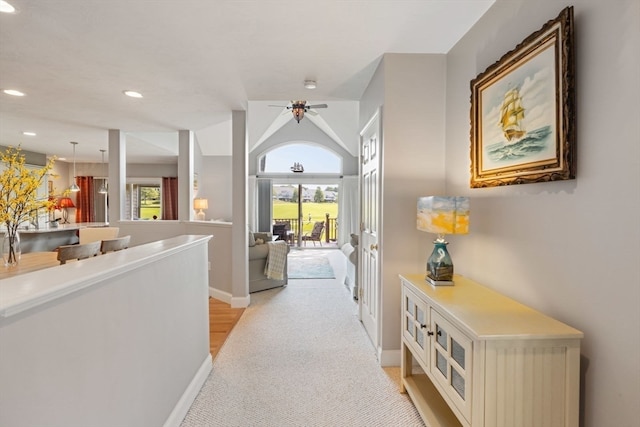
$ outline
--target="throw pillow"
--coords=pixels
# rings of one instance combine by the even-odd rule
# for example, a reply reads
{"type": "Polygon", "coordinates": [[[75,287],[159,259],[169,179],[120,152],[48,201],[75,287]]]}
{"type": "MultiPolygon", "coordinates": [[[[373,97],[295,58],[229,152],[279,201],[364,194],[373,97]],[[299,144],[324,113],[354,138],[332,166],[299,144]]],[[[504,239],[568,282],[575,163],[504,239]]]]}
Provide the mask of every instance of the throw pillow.
{"type": "Polygon", "coordinates": [[[254,236],[254,237],[257,243],[260,238],[263,242],[263,243],[266,242],[271,241],[271,234],[266,232],[256,232],[255,231],[254,236]]]}
{"type": "Polygon", "coordinates": [[[255,246],[256,244],[255,238],[254,237],[254,233],[250,231],[249,230],[248,237],[248,246],[251,247],[255,246]]]}
{"type": "Polygon", "coordinates": [[[351,238],[350,242],[352,246],[356,247],[358,246],[359,236],[360,235],[354,234],[350,234],[351,238]]]}

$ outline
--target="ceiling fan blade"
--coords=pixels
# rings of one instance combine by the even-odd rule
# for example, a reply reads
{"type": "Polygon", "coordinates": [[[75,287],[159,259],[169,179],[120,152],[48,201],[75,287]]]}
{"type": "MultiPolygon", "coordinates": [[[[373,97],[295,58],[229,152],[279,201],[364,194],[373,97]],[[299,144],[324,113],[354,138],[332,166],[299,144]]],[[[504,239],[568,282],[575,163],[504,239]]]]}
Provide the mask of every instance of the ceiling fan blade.
{"type": "Polygon", "coordinates": [[[315,105],[309,105],[305,107],[307,108],[326,108],[329,106],[326,104],[317,104],[315,105]]]}
{"type": "Polygon", "coordinates": [[[286,108],[288,108],[288,106],[280,105],[267,105],[270,107],[286,108]]]}

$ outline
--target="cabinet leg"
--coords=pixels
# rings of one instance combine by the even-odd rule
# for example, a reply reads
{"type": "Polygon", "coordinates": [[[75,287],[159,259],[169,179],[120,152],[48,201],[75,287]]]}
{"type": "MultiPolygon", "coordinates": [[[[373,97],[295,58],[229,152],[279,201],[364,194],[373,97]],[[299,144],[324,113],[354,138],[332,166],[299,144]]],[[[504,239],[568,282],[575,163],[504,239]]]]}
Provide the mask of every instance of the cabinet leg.
{"type": "Polygon", "coordinates": [[[403,343],[401,347],[401,378],[400,389],[401,393],[406,393],[406,389],[404,385],[404,379],[412,375],[412,356],[411,352],[407,349],[405,344],[403,343]]]}

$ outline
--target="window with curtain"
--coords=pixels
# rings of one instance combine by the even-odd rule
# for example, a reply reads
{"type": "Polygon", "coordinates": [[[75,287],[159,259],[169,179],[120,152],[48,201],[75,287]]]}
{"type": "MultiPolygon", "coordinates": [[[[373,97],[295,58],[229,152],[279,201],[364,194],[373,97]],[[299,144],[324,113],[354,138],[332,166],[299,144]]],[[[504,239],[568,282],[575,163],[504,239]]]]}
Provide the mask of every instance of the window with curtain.
{"type": "Polygon", "coordinates": [[[76,223],[89,222],[95,222],[94,186],[94,178],[91,176],[78,176],[76,179],[76,183],[79,187],[80,191],[76,193],[76,208],[75,221],[76,223]]]}
{"type": "Polygon", "coordinates": [[[178,220],[178,179],[175,177],[162,177],[162,218],[166,220],[178,220]]]}
{"type": "Polygon", "coordinates": [[[160,195],[161,191],[159,184],[137,184],[131,183],[127,185],[126,203],[127,207],[126,212],[125,219],[142,219],[146,220],[161,219],[161,199],[160,195]]]}
{"type": "Polygon", "coordinates": [[[177,219],[177,178],[169,179],[167,184],[165,177],[162,180],[157,178],[139,179],[129,179],[126,188],[126,206],[124,219],[131,220],[166,220],[177,219]]]}

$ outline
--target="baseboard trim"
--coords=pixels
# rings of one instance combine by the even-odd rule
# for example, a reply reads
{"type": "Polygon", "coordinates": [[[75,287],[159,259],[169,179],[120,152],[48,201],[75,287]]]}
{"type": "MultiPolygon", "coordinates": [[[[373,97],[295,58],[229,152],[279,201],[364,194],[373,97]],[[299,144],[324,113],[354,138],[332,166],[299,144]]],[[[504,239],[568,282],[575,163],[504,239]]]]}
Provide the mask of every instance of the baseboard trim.
{"type": "Polygon", "coordinates": [[[250,296],[242,297],[234,297],[229,293],[215,288],[209,287],[209,296],[216,299],[229,304],[233,308],[245,308],[249,306],[250,302],[250,296]]]}
{"type": "Polygon", "coordinates": [[[179,427],[209,375],[212,369],[212,358],[209,353],[205,359],[181,397],[165,422],[163,427],[179,427]]]}
{"type": "Polygon", "coordinates": [[[232,299],[232,295],[229,293],[215,288],[209,287],[209,296],[216,299],[224,302],[228,304],[230,304],[232,299]]]}
{"type": "Polygon", "coordinates": [[[383,367],[391,367],[400,366],[401,358],[401,350],[380,350],[379,355],[380,365],[383,367]]]}
{"type": "Polygon", "coordinates": [[[250,297],[249,295],[245,297],[232,297],[231,300],[230,304],[232,308],[246,308],[249,306],[250,302],[250,297]]]}

